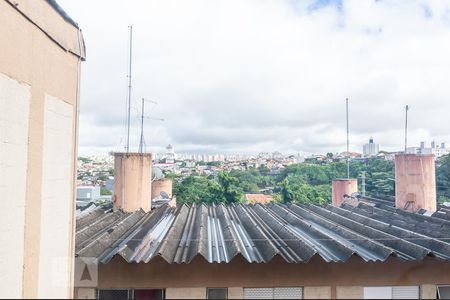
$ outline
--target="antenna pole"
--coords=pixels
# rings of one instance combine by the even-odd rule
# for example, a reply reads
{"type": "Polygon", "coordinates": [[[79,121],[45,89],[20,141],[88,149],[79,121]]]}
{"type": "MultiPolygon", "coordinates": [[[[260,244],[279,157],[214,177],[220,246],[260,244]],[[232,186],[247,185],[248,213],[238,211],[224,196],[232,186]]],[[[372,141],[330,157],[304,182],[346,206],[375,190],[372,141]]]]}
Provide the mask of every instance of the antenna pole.
{"type": "Polygon", "coordinates": [[[128,104],[127,125],[127,141],[126,150],[127,154],[129,151],[129,147],[130,143],[129,138],[130,140],[130,120],[131,114],[130,116],[131,108],[131,92],[132,84],[131,86],[132,80],[131,72],[132,66],[132,25],[130,25],[129,28],[129,56],[129,60],[128,81],[128,94],[127,96],[128,100],[128,104]]]}
{"type": "Polygon", "coordinates": [[[362,196],[365,197],[366,195],[366,171],[362,171],[362,196]]]}
{"type": "Polygon", "coordinates": [[[406,155],[407,150],[407,146],[408,132],[408,113],[409,107],[410,106],[406,105],[405,110],[405,148],[404,150],[406,155]]]}
{"type": "Polygon", "coordinates": [[[347,177],[349,180],[350,176],[350,161],[349,144],[349,111],[348,109],[349,105],[348,98],[346,98],[346,119],[347,143],[347,177]]]}
{"type": "Polygon", "coordinates": [[[144,135],[144,105],[145,101],[143,97],[142,99],[141,116],[141,131],[139,147],[139,153],[143,153],[144,135]]]}

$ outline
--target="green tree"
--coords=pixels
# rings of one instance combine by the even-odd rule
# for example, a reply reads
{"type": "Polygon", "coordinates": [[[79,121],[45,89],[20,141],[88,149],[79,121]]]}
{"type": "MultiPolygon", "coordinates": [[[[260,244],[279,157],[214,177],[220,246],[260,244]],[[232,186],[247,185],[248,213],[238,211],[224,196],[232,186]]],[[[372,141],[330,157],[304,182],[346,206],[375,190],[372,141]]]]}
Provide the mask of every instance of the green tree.
{"type": "Polygon", "coordinates": [[[437,191],[438,201],[441,203],[450,201],[450,155],[445,155],[438,159],[436,165],[436,177],[437,191]]]}
{"type": "Polygon", "coordinates": [[[237,203],[242,201],[243,193],[242,189],[240,188],[238,179],[232,176],[229,173],[221,171],[223,172],[219,172],[218,176],[218,180],[223,189],[224,196],[226,203],[237,203]]]}

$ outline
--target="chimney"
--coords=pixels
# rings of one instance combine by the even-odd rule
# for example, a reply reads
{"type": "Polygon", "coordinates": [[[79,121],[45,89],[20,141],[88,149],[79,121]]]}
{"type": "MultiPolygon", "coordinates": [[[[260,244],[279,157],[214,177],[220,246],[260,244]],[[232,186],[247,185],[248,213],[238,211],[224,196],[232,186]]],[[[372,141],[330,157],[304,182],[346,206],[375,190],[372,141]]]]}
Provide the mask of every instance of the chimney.
{"type": "Polygon", "coordinates": [[[435,159],[434,155],[400,154],[395,156],[395,178],[396,182],[395,193],[395,203],[397,208],[412,212],[416,212],[421,209],[424,209],[435,213],[437,204],[436,199],[435,159]]]}
{"type": "Polygon", "coordinates": [[[446,146],[445,142],[442,142],[441,144],[441,148],[444,149],[446,148],[446,146]]]}
{"type": "Polygon", "coordinates": [[[358,191],[358,184],[357,179],[334,179],[332,182],[332,204],[339,207],[343,202],[344,198],[344,194],[350,196],[354,193],[358,191]]]}
{"type": "Polygon", "coordinates": [[[151,211],[151,181],[152,155],[149,153],[114,153],[115,172],[113,202],[115,209],[121,209],[126,212],[134,212],[142,209],[146,212],[151,211]]]}
{"type": "Polygon", "coordinates": [[[423,142],[420,142],[420,149],[424,149],[425,147],[425,142],[421,141],[423,142]]]}
{"type": "Polygon", "coordinates": [[[163,179],[156,180],[152,182],[151,187],[152,187],[151,192],[151,199],[154,199],[159,197],[161,193],[161,192],[165,192],[171,199],[172,195],[172,188],[173,184],[172,179],[168,178],[161,178],[163,179]]]}

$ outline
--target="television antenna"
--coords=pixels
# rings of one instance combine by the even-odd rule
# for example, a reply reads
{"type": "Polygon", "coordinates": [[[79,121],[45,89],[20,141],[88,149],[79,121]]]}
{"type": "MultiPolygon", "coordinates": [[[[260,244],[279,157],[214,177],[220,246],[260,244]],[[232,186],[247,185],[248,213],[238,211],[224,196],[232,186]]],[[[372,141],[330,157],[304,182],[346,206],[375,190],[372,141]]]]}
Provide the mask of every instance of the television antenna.
{"type": "Polygon", "coordinates": [[[139,153],[143,153],[145,151],[145,147],[144,128],[144,119],[148,119],[158,121],[164,121],[164,119],[160,118],[156,118],[148,116],[145,116],[145,102],[148,102],[153,104],[155,105],[159,104],[155,101],[151,100],[146,100],[143,98],[142,97],[141,112],[141,130],[139,146],[139,153]]]}

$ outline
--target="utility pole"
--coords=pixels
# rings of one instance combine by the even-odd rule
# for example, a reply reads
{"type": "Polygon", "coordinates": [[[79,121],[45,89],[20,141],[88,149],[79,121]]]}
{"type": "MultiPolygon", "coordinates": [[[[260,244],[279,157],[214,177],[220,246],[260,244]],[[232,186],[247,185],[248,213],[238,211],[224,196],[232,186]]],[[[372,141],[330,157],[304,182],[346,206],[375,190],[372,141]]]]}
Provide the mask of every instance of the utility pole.
{"type": "Polygon", "coordinates": [[[139,147],[139,153],[143,153],[144,143],[144,105],[145,101],[143,97],[142,99],[141,116],[141,131],[139,147]]]}
{"type": "Polygon", "coordinates": [[[407,152],[407,146],[408,130],[408,113],[409,107],[410,106],[406,105],[405,110],[405,150],[404,148],[405,155],[407,152]]]}
{"type": "Polygon", "coordinates": [[[366,171],[362,171],[362,176],[361,174],[362,180],[362,196],[365,197],[366,195],[366,171]]]}
{"type": "Polygon", "coordinates": [[[347,177],[349,180],[350,176],[350,161],[349,144],[349,111],[348,109],[349,105],[348,98],[346,98],[346,118],[347,136],[347,177]]]}
{"type": "Polygon", "coordinates": [[[129,147],[130,143],[129,138],[130,140],[130,131],[131,111],[131,94],[132,84],[131,86],[132,80],[131,72],[132,68],[132,25],[130,25],[129,28],[129,60],[128,81],[128,91],[127,98],[128,104],[127,125],[127,135],[126,150],[127,154],[129,151],[129,147]]]}

